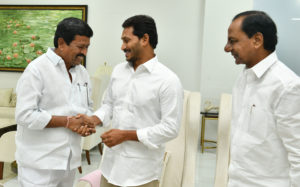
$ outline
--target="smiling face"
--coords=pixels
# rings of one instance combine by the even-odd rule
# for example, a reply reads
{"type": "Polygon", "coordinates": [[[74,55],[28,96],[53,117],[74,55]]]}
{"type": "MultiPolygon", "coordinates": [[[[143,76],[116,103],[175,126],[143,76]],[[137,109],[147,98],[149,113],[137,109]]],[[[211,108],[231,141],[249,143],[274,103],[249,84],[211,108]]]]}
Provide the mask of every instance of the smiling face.
{"type": "Polygon", "coordinates": [[[232,55],[235,59],[235,63],[238,64],[245,64],[247,68],[251,68],[252,66],[256,64],[255,58],[256,54],[255,45],[255,41],[254,37],[249,38],[246,34],[246,33],[241,30],[242,22],[244,18],[245,17],[239,17],[232,22],[228,29],[228,40],[224,48],[225,52],[231,52],[232,55]]]}
{"type": "Polygon", "coordinates": [[[141,41],[137,36],[133,34],[133,27],[127,27],[129,28],[124,28],[121,38],[123,42],[121,48],[125,53],[126,60],[133,66],[135,65],[138,60],[140,60],[141,51],[142,49],[141,45],[141,41]]]}
{"type": "Polygon", "coordinates": [[[68,67],[72,67],[80,64],[86,55],[90,42],[90,38],[86,36],[84,36],[76,35],[73,41],[68,45],[65,42],[62,38],[59,38],[58,44],[59,42],[59,48],[61,52],[61,56],[64,60],[67,66],[68,67]]]}

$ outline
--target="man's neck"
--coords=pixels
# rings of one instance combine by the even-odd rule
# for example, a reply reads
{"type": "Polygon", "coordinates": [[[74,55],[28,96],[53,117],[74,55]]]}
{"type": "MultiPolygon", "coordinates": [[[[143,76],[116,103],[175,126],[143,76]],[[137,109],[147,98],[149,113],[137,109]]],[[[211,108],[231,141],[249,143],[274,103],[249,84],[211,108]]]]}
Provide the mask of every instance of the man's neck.
{"type": "Polygon", "coordinates": [[[55,48],[54,51],[55,53],[63,59],[67,70],[67,71],[71,70],[69,69],[73,67],[67,63],[64,59],[63,56],[58,49],[59,48],[55,48]]]}
{"type": "Polygon", "coordinates": [[[155,53],[154,52],[152,53],[148,53],[144,55],[142,55],[142,58],[136,61],[133,68],[135,69],[133,70],[136,70],[138,66],[145,63],[150,60],[154,57],[155,57],[155,53]]]}
{"type": "Polygon", "coordinates": [[[272,53],[272,52],[265,50],[261,51],[261,52],[256,54],[254,62],[248,66],[245,67],[250,68],[251,68],[253,67],[264,59],[272,53]]]}

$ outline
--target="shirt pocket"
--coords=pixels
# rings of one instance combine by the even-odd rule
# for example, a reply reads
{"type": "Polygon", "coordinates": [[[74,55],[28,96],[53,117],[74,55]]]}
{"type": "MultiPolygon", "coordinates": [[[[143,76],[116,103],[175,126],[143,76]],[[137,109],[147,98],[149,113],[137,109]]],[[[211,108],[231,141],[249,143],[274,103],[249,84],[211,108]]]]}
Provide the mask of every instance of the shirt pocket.
{"type": "Polygon", "coordinates": [[[265,109],[254,105],[249,106],[249,116],[242,121],[241,127],[237,129],[233,137],[232,141],[232,145],[231,149],[232,159],[239,163],[239,167],[243,168],[243,170],[250,172],[254,172],[260,175],[268,176],[272,172],[271,170],[273,163],[272,159],[273,155],[272,149],[270,146],[270,139],[272,139],[272,127],[273,119],[271,113],[265,109]]]}
{"type": "Polygon", "coordinates": [[[77,99],[79,102],[78,101],[79,106],[86,107],[88,107],[88,86],[79,84],[78,82],[76,85],[77,95],[77,99]]]}
{"type": "Polygon", "coordinates": [[[244,156],[249,152],[256,149],[260,150],[260,148],[262,145],[267,143],[268,139],[268,137],[272,128],[272,116],[270,112],[254,104],[250,104],[252,105],[248,105],[247,110],[242,112],[245,114],[243,119],[238,121],[238,125],[232,138],[233,148],[233,149],[237,148],[237,151],[240,156],[244,156]]]}
{"type": "Polygon", "coordinates": [[[256,104],[254,104],[250,106],[250,112],[248,128],[248,134],[252,136],[255,141],[253,142],[259,144],[264,141],[265,141],[269,134],[271,127],[272,129],[273,120],[272,115],[270,112],[263,108],[255,105],[256,104]]]}

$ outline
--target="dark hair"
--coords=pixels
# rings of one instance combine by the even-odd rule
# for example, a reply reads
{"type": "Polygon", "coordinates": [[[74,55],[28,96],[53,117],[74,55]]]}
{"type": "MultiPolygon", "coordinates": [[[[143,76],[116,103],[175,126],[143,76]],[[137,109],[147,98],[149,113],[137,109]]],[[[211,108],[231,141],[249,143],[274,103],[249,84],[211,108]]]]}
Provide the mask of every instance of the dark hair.
{"type": "Polygon", "coordinates": [[[139,39],[143,37],[145,33],[149,35],[149,42],[153,49],[155,49],[158,42],[158,38],[155,21],[154,20],[152,17],[145,15],[136,15],[132,17],[131,17],[124,21],[124,22],[122,25],[123,28],[133,27],[133,34],[137,36],[139,39]]]}
{"type": "Polygon", "coordinates": [[[238,18],[244,16],[245,16],[242,23],[242,31],[246,33],[249,38],[250,38],[255,34],[259,32],[262,33],[264,40],[264,49],[268,50],[272,52],[275,50],[277,42],[277,31],[276,26],[274,22],[265,12],[261,11],[247,11],[240,13],[233,18],[233,21],[238,18]]]}
{"type": "Polygon", "coordinates": [[[54,44],[55,48],[59,47],[58,46],[58,38],[63,38],[67,45],[68,45],[74,40],[75,36],[76,35],[85,36],[89,37],[89,38],[93,36],[93,32],[89,25],[87,23],[80,19],[72,17],[68,17],[70,18],[66,18],[60,22],[57,26],[56,33],[55,31],[54,44]]]}

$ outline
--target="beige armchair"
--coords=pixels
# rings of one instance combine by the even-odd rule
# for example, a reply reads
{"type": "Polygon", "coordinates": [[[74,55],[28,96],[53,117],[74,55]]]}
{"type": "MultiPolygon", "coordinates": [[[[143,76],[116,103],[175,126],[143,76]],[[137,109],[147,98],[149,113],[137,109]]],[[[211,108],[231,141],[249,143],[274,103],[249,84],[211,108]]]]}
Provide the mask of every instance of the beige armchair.
{"type": "Polygon", "coordinates": [[[15,159],[15,150],[16,152],[15,137],[16,131],[9,131],[11,132],[7,132],[0,137],[0,174],[0,181],[3,180],[3,175],[4,163],[12,163],[15,159]]]}
{"type": "Polygon", "coordinates": [[[222,94],[221,96],[219,114],[218,128],[217,149],[216,164],[215,181],[214,186],[217,187],[227,187],[228,177],[228,170],[230,154],[230,126],[231,122],[232,100],[232,96],[229,94],[222,94]]]}
{"type": "Polygon", "coordinates": [[[15,119],[15,114],[16,98],[16,94],[13,90],[13,88],[0,88],[0,123],[3,118],[5,121],[10,120],[12,121],[12,124],[15,124],[14,117],[15,119]]]}
{"type": "MultiPolygon", "coordinates": [[[[184,94],[183,115],[182,117],[181,128],[178,137],[171,141],[166,144],[166,150],[164,160],[164,165],[162,174],[160,182],[160,187],[194,187],[195,185],[196,159],[198,139],[199,137],[200,115],[201,96],[199,92],[193,92],[185,91],[184,94]]],[[[83,177],[86,179],[81,180],[77,183],[76,187],[91,187],[90,181],[97,179],[100,180],[100,174],[99,169],[89,174],[92,177],[83,177]]],[[[99,185],[99,181],[95,182],[99,185]]]]}
{"type": "MultiPolygon", "coordinates": [[[[106,89],[109,82],[111,73],[112,71],[112,67],[105,64],[105,65],[99,67],[96,72],[92,77],[91,75],[92,89],[92,97],[91,95],[93,102],[94,110],[97,110],[100,106],[104,95],[105,89],[106,89]]],[[[103,127],[97,126],[96,129],[96,133],[86,137],[83,137],[82,144],[82,149],[86,152],[86,156],[88,164],[90,165],[91,161],[90,160],[89,151],[96,146],[100,147],[99,148],[100,154],[102,154],[102,150],[100,142],[102,141],[100,137],[101,134],[108,130],[108,128],[107,127],[103,127]]]]}
{"type": "Polygon", "coordinates": [[[179,134],[177,138],[171,141],[166,144],[166,151],[168,155],[168,158],[165,164],[164,172],[160,182],[160,187],[195,187],[196,160],[198,139],[199,138],[200,116],[201,96],[199,92],[193,92],[185,91],[184,95],[184,104],[182,120],[181,127],[179,134]]]}

